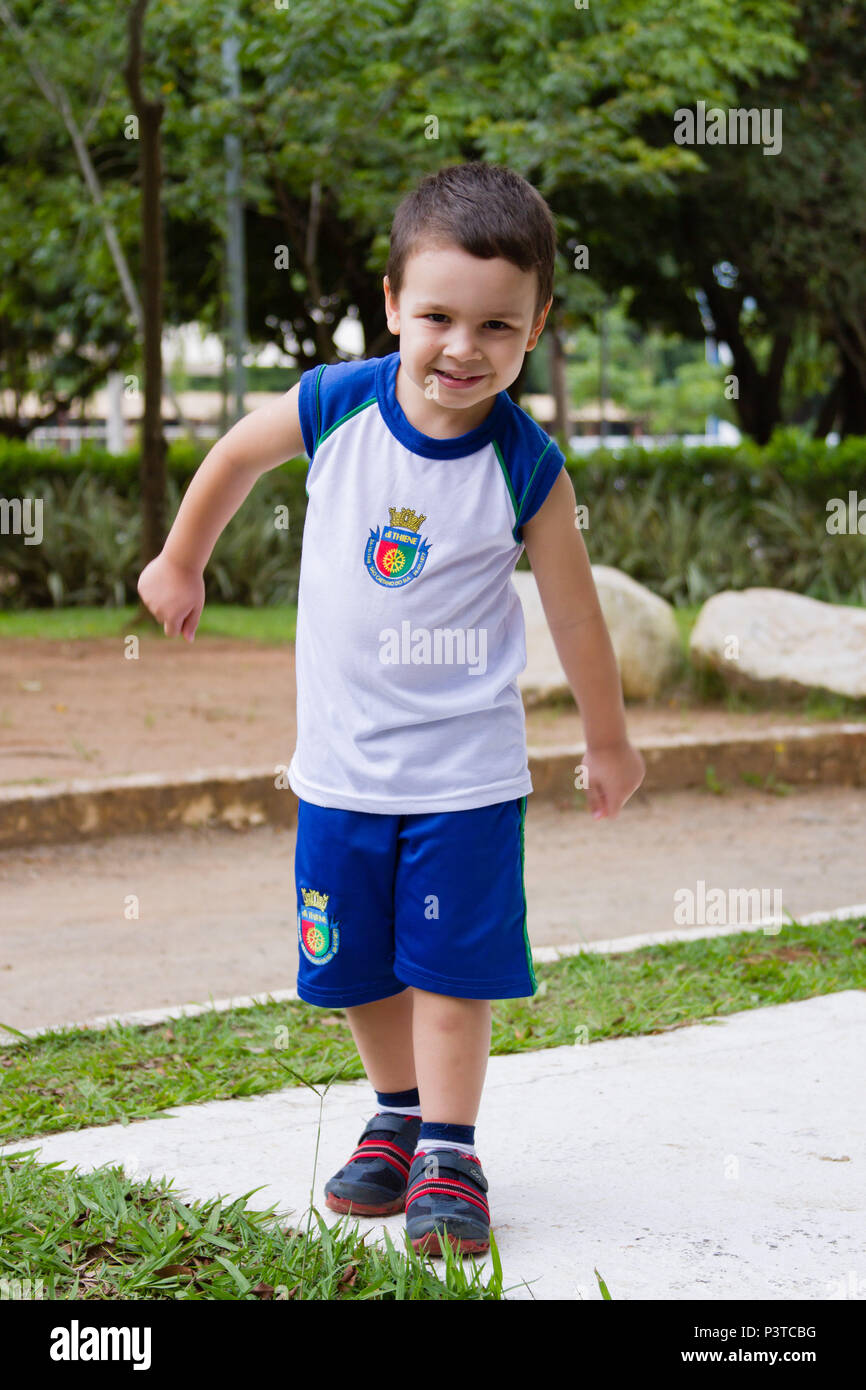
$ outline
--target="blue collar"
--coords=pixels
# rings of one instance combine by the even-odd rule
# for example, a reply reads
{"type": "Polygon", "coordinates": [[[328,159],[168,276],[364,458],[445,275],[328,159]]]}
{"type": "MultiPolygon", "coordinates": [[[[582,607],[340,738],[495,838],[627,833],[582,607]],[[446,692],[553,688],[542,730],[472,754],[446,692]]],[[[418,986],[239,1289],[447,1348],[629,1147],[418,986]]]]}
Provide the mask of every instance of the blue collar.
{"type": "Polygon", "coordinates": [[[413,453],[430,458],[456,458],[470,455],[485,446],[500,433],[512,400],[504,390],[498,393],[487,417],[475,428],[456,437],[441,439],[428,436],[418,430],[411,424],[396,397],[396,380],[401,356],[398,351],[379,359],[375,377],[377,401],[383,417],[391,433],[413,453]]]}

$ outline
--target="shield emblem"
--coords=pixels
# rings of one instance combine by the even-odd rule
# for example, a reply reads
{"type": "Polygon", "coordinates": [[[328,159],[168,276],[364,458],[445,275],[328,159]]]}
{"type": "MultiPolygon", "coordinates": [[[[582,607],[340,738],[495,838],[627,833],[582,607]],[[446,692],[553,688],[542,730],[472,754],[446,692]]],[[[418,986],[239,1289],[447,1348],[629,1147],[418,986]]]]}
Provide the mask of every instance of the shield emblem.
{"type": "Polygon", "coordinates": [[[401,512],[391,506],[391,525],[384,528],[380,534],[379,528],[371,528],[364,551],[364,564],[371,577],[380,585],[396,589],[415,579],[424,567],[430,543],[422,538],[419,532],[420,524],[427,518],[422,514],[417,516],[411,508],[404,508],[401,512]]]}
{"type": "Polygon", "coordinates": [[[325,955],[328,950],[330,942],[330,929],[327,920],[301,914],[301,932],[303,943],[311,956],[318,957],[325,955]]]}
{"type": "Polygon", "coordinates": [[[416,557],[420,536],[409,537],[405,529],[385,527],[376,547],[374,555],[375,566],[379,573],[387,578],[397,578],[410,572],[416,557]]]}

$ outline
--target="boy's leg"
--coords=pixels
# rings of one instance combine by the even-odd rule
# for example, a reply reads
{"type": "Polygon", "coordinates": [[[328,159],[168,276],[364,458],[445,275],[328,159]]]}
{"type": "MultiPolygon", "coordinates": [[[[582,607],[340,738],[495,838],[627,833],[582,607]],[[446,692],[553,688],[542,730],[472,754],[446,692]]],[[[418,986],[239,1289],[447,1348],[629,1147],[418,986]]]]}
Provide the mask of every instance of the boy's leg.
{"type": "Polygon", "coordinates": [[[474,1131],[490,1050],[492,1001],[433,993],[415,987],[414,1040],[419,1097],[423,1120],[408,1177],[405,1201],[406,1231],[414,1249],[442,1256],[446,1240],[456,1254],[486,1253],[490,1242],[490,1211],[487,1197],[488,1187],[474,1141],[474,1131]]]}
{"type": "Polygon", "coordinates": [[[393,1093],[414,1089],[417,1085],[413,1057],[413,988],[408,987],[400,993],[385,999],[346,1008],[345,1013],[368,1079],[376,1092],[393,1093]]]}
{"type": "Polygon", "coordinates": [[[475,1124],[484,1083],[490,1046],[492,1012],[491,1001],[450,997],[410,987],[397,996],[344,1010],[370,1083],[377,1092],[397,1092],[418,1087],[423,1117],[437,1123],[475,1124]]]}
{"type": "Polygon", "coordinates": [[[415,988],[412,1033],[416,1072],[422,1115],[425,1122],[455,1124],[474,1126],[477,1118],[490,1050],[492,1009],[490,1000],[452,997],[415,988]]]}
{"type": "Polygon", "coordinates": [[[535,989],[527,927],[523,861],[523,825],[526,797],[478,808],[403,817],[398,838],[399,850],[394,890],[395,920],[394,975],[414,987],[413,1042],[422,1124],[409,1175],[405,1201],[407,1233],[415,1250],[442,1254],[444,1238],[460,1253],[484,1253],[491,1243],[488,1185],[475,1144],[475,1128],[490,1052],[493,999],[531,996],[535,989]]]}
{"type": "Polygon", "coordinates": [[[411,1100],[417,1110],[417,1096],[412,1054],[412,1022],[413,990],[409,987],[394,995],[344,1009],[369,1082],[376,1093],[376,1112],[366,1123],[351,1158],[325,1183],[326,1204],[331,1210],[366,1215],[391,1215],[403,1210],[409,1173],[422,1121],[410,1110],[379,1109],[380,1102],[411,1100]]]}

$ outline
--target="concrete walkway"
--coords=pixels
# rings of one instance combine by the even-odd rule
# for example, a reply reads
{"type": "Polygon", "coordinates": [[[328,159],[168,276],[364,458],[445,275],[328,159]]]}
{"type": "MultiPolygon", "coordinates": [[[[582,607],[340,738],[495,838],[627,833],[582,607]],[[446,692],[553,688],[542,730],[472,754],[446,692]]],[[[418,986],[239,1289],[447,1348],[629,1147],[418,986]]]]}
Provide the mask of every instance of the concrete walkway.
{"type": "MultiPolygon", "coordinates": [[[[824,1300],[866,1297],[866,1181],[866,1096],[861,1080],[866,1032],[866,992],[848,991],[777,1007],[757,1009],[658,1035],[604,1041],[490,1059],[477,1129],[478,1152],[489,1181],[492,1221],[501,1255],[507,1299],[601,1299],[593,1268],[597,1266],[614,1300],[824,1300]]],[[[120,1163],[131,1177],[167,1175],[182,1198],[234,1198],[263,1185],[248,1204],[260,1209],[275,1203],[286,1224],[299,1225],[309,1205],[320,1102],[307,1089],[291,1087],[269,1096],[175,1108],[152,1120],[101,1127],[4,1145],[2,1153],[37,1147],[37,1159],[86,1169],[120,1163]]],[[[333,1085],[326,1094],[313,1202],[330,1225],[342,1219],[324,1207],[323,1182],[346,1160],[375,1104],[366,1081],[333,1085]]],[[[382,1222],[356,1217],[359,1229],[380,1235],[384,1225],[400,1248],[405,1219],[400,1215],[382,1222]]]]}

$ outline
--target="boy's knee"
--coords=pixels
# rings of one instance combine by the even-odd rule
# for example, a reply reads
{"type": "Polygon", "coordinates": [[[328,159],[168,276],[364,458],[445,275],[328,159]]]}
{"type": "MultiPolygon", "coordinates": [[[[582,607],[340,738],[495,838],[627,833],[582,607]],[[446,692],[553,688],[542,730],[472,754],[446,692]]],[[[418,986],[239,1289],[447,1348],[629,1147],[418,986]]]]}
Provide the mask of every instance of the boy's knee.
{"type": "Polygon", "coordinates": [[[468,1018],[474,1015],[483,1014],[490,1008],[490,1000],[450,996],[416,988],[416,1008],[422,1008],[426,1018],[433,1021],[438,1028],[449,1029],[464,1026],[468,1018]]]}

